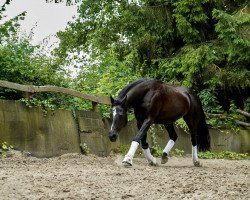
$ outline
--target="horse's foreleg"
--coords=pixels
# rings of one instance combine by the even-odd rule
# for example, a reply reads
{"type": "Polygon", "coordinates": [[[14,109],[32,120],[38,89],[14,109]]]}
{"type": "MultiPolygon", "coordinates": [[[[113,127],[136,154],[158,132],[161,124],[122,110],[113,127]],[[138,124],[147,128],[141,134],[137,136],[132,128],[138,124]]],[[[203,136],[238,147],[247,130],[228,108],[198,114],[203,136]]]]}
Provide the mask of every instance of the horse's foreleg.
{"type": "Polygon", "coordinates": [[[161,164],[165,164],[168,160],[168,156],[170,151],[173,147],[175,143],[175,141],[174,141],[171,139],[170,139],[167,144],[163,151],[161,162],[161,164]]]}
{"type": "Polygon", "coordinates": [[[168,155],[170,151],[173,147],[178,136],[177,135],[174,128],[173,124],[164,124],[164,125],[168,132],[170,139],[167,144],[163,151],[161,162],[163,164],[165,164],[168,160],[168,155]]]}
{"type": "Polygon", "coordinates": [[[123,159],[123,164],[126,166],[132,166],[132,161],[139,144],[142,139],[142,138],[146,137],[147,132],[149,128],[152,123],[151,124],[151,120],[147,119],[143,122],[143,123],[138,133],[133,140],[131,144],[130,148],[128,152],[125,156],[124,161],[123,159]]]}
{"type": "Polygon", "coordinates": [[[125,156],[122,162],[124,165],[125,166],[132,166],[132,161],[136,151],[139,145],[140,144],[136,141],[132,141],[130,148],[128,152],[125,156]]]}

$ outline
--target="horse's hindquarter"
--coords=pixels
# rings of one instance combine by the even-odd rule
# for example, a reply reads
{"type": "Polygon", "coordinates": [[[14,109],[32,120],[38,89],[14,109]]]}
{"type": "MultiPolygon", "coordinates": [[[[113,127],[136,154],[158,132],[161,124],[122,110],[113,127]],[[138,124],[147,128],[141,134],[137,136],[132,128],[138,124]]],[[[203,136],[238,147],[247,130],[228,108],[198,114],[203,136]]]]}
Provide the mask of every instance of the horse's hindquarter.
{"type": "Polygon", "coordinates": [[[162,88],[159,92],[159,97],[161,98],[158,98],[156,104],[160,105],[161,106],[158,113],[157,117],[155,119],[155,123],[171,123],[182,117],[188,113],[190,105],[190,101],[185,88],[175,87],[166,85],[166,86],[162,88]]]}
{"type": "Polygon", "coordinates": [[[186,115],[189,110],[190,104],[189,98],[187,94],[187,89],[183,87],[178,87],[167,85],[160,81],[154,80],[148,80],[137,85],[130,90],[127,94],[127,103],[128,107],[134,107],[136,117],[140,116],[144,119],[148,117],[152,119],[156,123],[171,123],[175,121],[185,115],[186,115]]]}

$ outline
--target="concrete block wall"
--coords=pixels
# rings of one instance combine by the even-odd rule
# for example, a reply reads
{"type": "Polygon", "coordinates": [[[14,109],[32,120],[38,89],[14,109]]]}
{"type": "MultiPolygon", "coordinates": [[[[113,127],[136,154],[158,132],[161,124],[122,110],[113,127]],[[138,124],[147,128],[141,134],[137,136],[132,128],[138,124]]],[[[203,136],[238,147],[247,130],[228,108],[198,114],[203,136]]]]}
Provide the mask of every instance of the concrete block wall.
{"type": "Polygon", "coordinates": [[[100,113],[89,111],[77,111],[61,110],[49,111],[45,116],[41,108],[35,107],[29,108],[24,103],[17,101],[0,100],[0,143],[5,142],[12,145],[15,149],[29,152],[33,155],[39,157],[47,157],[58,156],[67,153],[80,153],[81,151],[80,144],[86,143],[91,153],[101,156],[107,156],[110,151],[110,144],[100,113]]]}
{"type": "Polygon", "coordinates": [[[84,143],[87,144],[88,148],[90,149],[91,153],[101,156],[107,156],[109,153],[110,147],[110,143],[108,140],[107,134],[105,129],[104,126],[100,113],[96,112],[88,111],[76,111],[76,115],[78,119],[80,139],[80,143],[84,143]]]}
{"type": "Polygon", "coordinates": [[[74,112],[67,110],[57,110],[48,112],[45,116],[41,109],[42,108],[29,108],[23,102],[13,101],[0,100],[0,143],[5,142],[12,145],[15,149],[29,152],[33,155],[39,157],[47,157],[58,156],[67,153],[81,153],[80,144],[82,143],[86,143],[91,153],[98,155],[105,156],[109,154],[109,142],[105,131],[103,122],[99,113],[88,111],[78,111],[74,112]]]}
{"type": "MultiPolygon", "coordinates": [[[[137,132],[136,121],[128,122],[126,127],[121,130],[117,142],[111,143],[108,138],[108,132],[110,129],[111,124],[109,119],[102,119],[100,113],[89,111],[76,111],[62,110],[50,111],[45,115],[40,108],[29,108],[23,102],[0,100],[0,144],[5,141],[14,146],[15,149],[29,152],[35,156],[40,157],[49,157],[61,155],[67,153],[81,153],[80,145],[85,143],[89,148],[91,153],[101,156],[105,156],[109,155],[111,149],[116,147],[121,144],[125,144],[130,145],[133,137],[137,132]]],[[[245,153],[250,153],[250,129],[241,130],[240,133],[223,133],[218,130],[210,129],[212,151],[213,150],[217,151],[226,150],[245,153]]],[[[176,128],[177,133],[179,137],[176,143],[175,148],[183,150],[187,153],[191,153],[191,144],[189,134],[184,132],[180,129],[176,128]]],[[[164,148],[169,138],[165,128],[156,127],[156,141],[159,146],[164,148]]],[[[149,143],[152,144],[152,139],[149,133],[148,138],[149,143]]]]}
{"type": "Polygon", "coordinates": [[[71,111],[62,110],[50,111],[45,116],[41,109],[35,107],[31,108],[27,107],[24,103],[16,101],[12,101],[0,100],[0,143],[5,141],[14,146],[14,148],[20,150],[27,151],[38,157],[48,157],[61,155],[65,153],[80,152],[79,142],[79,138],[76,124],[71,111]]]}

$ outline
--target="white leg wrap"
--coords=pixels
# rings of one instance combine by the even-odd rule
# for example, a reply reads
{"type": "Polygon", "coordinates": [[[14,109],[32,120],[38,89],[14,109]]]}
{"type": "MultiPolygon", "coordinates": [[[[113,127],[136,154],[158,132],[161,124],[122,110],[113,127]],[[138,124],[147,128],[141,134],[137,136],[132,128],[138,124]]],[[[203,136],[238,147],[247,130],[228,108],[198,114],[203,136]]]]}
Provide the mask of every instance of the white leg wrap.
{"type": "Polygon", "coordinates": [[[171,139],[170,139],[167,144],[163,151],[164,152],[168,154],[174,145],[176,143],[171,139]]]}
{"type": "Polygon", "coordinates": [[[156,165],[157,163],[156,162],[156,158],[153,157],[151,153],[149,148],[145,149],[143,149],[144,154],[147,159],[148,160],[150,165],[156,165]]]}
{"type": "Polygon", "coordinates": [[[198,160],[197,148],[197,144],[196,146],[192,146],[192,156],[193,162],[197,162],[198,160]]]}
{"type": "Polygon", "coordinates": [[[132,165],[132,160],[139,145],[139,143],[134,141],[131,143],[131,144],[130,148],[128,152],[125,156],[124,161],[123,159],[123,163],[126,163],[132,165]]]}

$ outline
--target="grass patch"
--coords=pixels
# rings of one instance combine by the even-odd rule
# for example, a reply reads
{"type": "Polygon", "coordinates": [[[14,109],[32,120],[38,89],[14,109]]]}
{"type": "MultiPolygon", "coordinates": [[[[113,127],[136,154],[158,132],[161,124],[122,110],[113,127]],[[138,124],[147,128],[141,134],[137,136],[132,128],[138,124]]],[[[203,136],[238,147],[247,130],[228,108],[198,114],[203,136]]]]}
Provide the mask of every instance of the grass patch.
{"type": "Polygon", "coordinates": [[[229,151],[225,151],[215,152],[205,151],[207,152],[199,152],[198,154],[199,158],[206,159],[224,159],[235,160],[239,160],[250,159],[250,155],[249,157],[248,153],[238,153],[229,151]]]}

